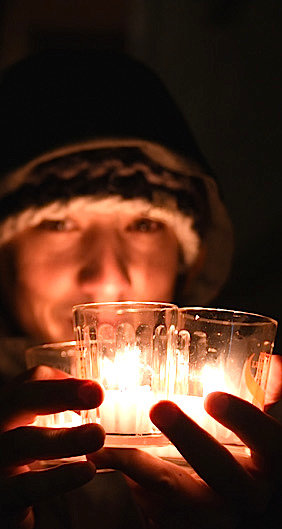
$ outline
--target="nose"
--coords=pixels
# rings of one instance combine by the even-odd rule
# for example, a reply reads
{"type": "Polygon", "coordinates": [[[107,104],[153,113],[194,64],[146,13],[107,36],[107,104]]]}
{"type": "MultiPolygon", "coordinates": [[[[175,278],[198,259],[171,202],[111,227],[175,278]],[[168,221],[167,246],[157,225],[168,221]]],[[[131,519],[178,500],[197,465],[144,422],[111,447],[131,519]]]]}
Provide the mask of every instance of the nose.
{"type": "Polygon", "coordinates": [[[118,248],[112,241],[106,238],[102,243],[92,250],[88,248],[85,259],[79,273],[79,282],[84,298],[93,302],[107,302],[124,301],[128,299],[130,286],[130,279],[128,271],[128,264],[122,248],[118,248]]]}

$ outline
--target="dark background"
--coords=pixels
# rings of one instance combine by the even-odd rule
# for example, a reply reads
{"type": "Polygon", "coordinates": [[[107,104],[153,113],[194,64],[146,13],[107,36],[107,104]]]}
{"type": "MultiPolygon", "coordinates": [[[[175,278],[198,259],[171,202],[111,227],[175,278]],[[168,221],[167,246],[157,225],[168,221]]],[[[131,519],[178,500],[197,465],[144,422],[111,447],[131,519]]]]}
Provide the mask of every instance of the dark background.
{"type": "MultiPolygon", "coordinates": [[[[153,67],[164,80],[186,116],[202,150],[218,178],[218,182],[234,224],[236,248],[233,268],[225,288],[213,305],[261,313],[282,320],[281,296],[282,286],[280,275],[282,260],[280,248],[281,237],[282,155],[281,100],[282,24],[282,2],[278,0],[109,0],[100,1],[91,0],[3,0],[0,4],[0,66],[4,67],[32,51],[50,46],[65,46],[69,44],[111,47],[129,52],[153,67]]],[[[282,352],[282,329],[278,331],[277,352],[282,352]]]]}

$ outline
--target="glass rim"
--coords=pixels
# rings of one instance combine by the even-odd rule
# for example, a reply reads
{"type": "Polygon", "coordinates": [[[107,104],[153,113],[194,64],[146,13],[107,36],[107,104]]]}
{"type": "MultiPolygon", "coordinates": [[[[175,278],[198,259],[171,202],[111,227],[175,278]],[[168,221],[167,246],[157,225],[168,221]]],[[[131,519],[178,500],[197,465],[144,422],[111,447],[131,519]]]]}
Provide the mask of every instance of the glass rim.
{"type": "Polygon", "coordinates": [[[194,311],[199,311],[206,312],[206,316],[201,317],[201,321],[206,322],[210,321],[214,324],[221,324],[226,325],[231,323],[234,325],[247,326],[273,324],[277,329],[278,325],[278,321],[273,318],[269,316],[251,312],[232,309],[219,308],[213,307],[191,306],[184,306],[178,308],[178,314],[180,315],[185,312],[189,317],[189,311],[191,311],[191,316],[194,311]],[[253,318],[253,321],[241,321],[238,319],[233,321],[208,317],[208,314],[212,312],[219,315],[222,314],[228,315],[228,314],[232,315],[236,318],[243,317],[248,317],[253,318]]]}
{"type": "Polygon", "coordinates": [[[76,347],[77,345],[77,341],[75,340],[68,340],[70,341],[54,342],[47,343],[41,344],[37,344],[29,347],[25,350],[25,354],[29,354],[29,352],[35,352],[37,349],[42,351],[50,349],[55,349],[71,347],[76,347]]]}
{"type": "Polygon", "coordinates": [[[90,309],[99,309],[97,308],[108,310],[106,309],[112,307],[115,308],[125,308],[140,309],[144,308],[144,310],[169,309],[179,310],[177,305],[173,303],[165,302],[136,301],[122,301],[120,302],[96,302],[80,304],[77,304],[72,307],[72,311],[73,313],[79,310],[90,309]]]}

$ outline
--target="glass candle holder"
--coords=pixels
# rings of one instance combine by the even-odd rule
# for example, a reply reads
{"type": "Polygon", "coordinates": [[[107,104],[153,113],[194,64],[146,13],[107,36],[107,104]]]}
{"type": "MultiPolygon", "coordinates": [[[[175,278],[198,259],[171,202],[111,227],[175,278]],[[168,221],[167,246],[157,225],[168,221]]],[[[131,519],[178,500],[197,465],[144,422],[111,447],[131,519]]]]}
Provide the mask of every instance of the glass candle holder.
{"type": "Polygon", "coordinates": [[[86,412],[86,421],[100,423],[106,431],[105,446],[117,447],[124,446],[162,446],[169,442],[149,419],[149,411],[152,405],[159,400],[169,398],[169,372],[171,361],[175,354],[177,314],[177,308],[174,304],[161,303],[121,302],[119,303],[98,303],[79,305],[73,307],[74,327],[78,348],[80,352],[81,372],[82,377],[98,380],[105,387],[105,400],[99,408],[86,412]]]}
{"type": "MultiPolygon", "coordinates": [[[[71,341],[69,342],[62,342],[39,345],[31,347],[25,351],[26,364],[28,368],[35,367],[41,365],[49,366],[60,370],[73,377],[80,378],[80,364],[75,341],[71,341]]],[[[34,424],[39,426],[56,428],[63,427],[79,426],[83,423],[81,415],[73,411],[65,411],[63,412],[38,416],[35,421],[34,424]]]]}
{"type": "Polygon", "coordinates": [[[227,445],[243,445],[238,437],[232,432],[218,423],[205,412],[203,404],[206,395],[213,391],[223,391],[240,397],[263,409],[271,356],[277,329],[277,322],[271,318],[265,316],[243,312],[219,309],[186,307],[178,310],[178,341],[175,359],[175,379],[171,381],[172,386],[169,391],[174,394],[173,400],[193,419],[221,442],[227,445]]]}
{"type": "MultiPolygon", "coordinates": [[[[43,365],[58,369],[73,377],[81,378],[80,367],[80,357],[74,340],[69,342],[62,342],[39,345],[31,347],[25,351],[25,356],[27,368],[31,368],[43,365]]],[[[33,423],[34,426],[54,428],[67,428],[79,426],[84,424],[84,410],[80,411],[67,410],[61,412],[37,416],[33,423]]],[[[40,466],[48,467],[63,462],[85,460],[85,456],[75,456],[68,458],[49,459],[39,462],[40,466]]]]}

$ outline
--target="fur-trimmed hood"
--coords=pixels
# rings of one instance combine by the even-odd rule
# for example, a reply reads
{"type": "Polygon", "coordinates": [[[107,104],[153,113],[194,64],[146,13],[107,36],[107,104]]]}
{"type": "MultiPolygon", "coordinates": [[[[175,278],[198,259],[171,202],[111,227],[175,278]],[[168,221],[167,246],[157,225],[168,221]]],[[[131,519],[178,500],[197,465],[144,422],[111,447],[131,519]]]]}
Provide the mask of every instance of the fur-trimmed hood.
{"type": "Polygon", "coordinates": [[[200,247],[204,248],[204,264],[200,273],[188,289],[183,276],[182,302],[186,304],[207,304],[216,294],[225,281],[229,271],[233,244],[231,224],[210,168],[198,148],[184,118],[157,76],[143,65],[129,57],[111,52],[76,50],[56,50],[27,58],[2,74],[0,85],[0,127],[2,131],[2,150],[0,162],[0,243],[4,242],[26,226],[35,224],[43,213],[60,210],[78,199],[85,199],[96,204],[110,197],[115,201],[143,201],[159,212],[159,217],[168,219],[175,228],[187,266],[196,259],[200,247]],[[77,158],[85,158],[85,169],[78,172],[73,171],[77,158]],[[191,258],[191,227],[195,234],[191,258]],[[62,170],[54,170],[54,165],[62,170]]]}

